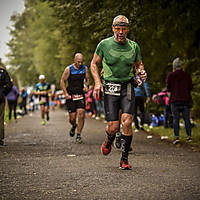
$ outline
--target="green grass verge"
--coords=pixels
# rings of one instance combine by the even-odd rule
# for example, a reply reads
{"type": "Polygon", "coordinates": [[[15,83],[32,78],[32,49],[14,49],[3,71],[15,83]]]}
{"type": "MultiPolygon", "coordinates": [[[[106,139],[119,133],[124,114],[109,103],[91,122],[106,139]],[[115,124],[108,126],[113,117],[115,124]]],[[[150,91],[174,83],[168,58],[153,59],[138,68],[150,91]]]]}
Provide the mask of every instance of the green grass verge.
{"type": "MultiPolygon", "coordinates": [[[[168,136],[168,139],[172,141],[174,140],[174,130],[171,128],[165,128],[162,126],[158,126],[160,127],[154,127],[149,131],[155,134],[157,134],[161,136],[168,136]]],[[[200,124],[199,122],[195,122],[195,126],[192,129],[192,142],[189,144],[196,145],[200,146],[200,124]]],[[[181,143],[187,143],[187,137],[186,133],[185,128],[181,126],[180,129],[179,135],[180,133],[180,139],[181,143]]]]}
{"type": "Polygon", "coordinates": [[[8,111],[9,110],[5,109],[4,118],[4,122],[8,123],[9,119],[9,116],[8,111]]]}
{"type": "MultiPolygon", "coordinates": [[[[6,107],[4,115],[4,122],[7,123],[9,122],[9,109],[6,107]]],[[[12,111],[12,116],[11,121],[14,120],[14,115],[12,111]]],[[[17,107],[17,111],[19,109],[18,105],[17,107]]]]}

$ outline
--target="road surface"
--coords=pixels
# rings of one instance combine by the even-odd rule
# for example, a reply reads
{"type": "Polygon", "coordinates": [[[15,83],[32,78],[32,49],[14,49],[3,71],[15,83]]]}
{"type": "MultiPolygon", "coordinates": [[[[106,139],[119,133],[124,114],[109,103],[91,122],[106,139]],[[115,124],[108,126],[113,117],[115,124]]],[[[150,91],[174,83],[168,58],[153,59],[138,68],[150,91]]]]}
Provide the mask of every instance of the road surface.
{"type": "Polygon", "coordinates": [[[101,145],[105,138],[105,128],[106,124],[102,121],[87,118],[82,135],[83,139],[83,144],[75,144],[75,138],[70,138],[68,133],[70,128],[66,111],[62,110],[51,111],[49,123],[45,126],[42,126],[39,111],[25,116],[16,122],[10,122],[6,128],[6,137],[5,141],[8,146],[0,147],[0,199],[6,199],[55,200],[60,199],[83,200],[119,200],[123,199],[128,200],[135,200],[139,199],[144,200],[162,200],[166,199],[171,200],[200,200],[200,152],[194,151],[189,147],[175,146],[168,142],[161,141],[159,137],[154,136],[148,140],[149,133],[139,132],[134,134],[134,139],[132,144],[133,150],[130,154],[129,159],[133,169],[128,171],[119,170],[119,163],[121,154],[120,150],[113,148],[111,153],[107,156],[102,155],[100,149],[101,145]]]}

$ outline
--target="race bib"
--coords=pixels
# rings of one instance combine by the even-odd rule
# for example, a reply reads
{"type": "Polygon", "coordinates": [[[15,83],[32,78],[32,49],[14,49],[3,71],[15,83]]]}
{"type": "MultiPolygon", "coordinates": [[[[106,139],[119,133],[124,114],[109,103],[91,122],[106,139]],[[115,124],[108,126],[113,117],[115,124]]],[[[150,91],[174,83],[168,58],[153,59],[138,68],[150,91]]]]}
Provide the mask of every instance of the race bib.
{"type": "Polygon", "coordinates": [[[72,99],[73,101],[80,100],[84,98],[83,95],[84,94],[72,94],[72,99]]]}
{"type": "Polygon", "coordinates": [[[118,96],[120,96],[121,88],[121,84],[113,83],[106,83],[105,88],[105,94],[113,95],[118,96]]]}
{"type": "Polygon", "coordinates": [[[41,97],[41,101],[40,99],[41,103],[46,103],[47,101],[46,97],[41,97]]]}

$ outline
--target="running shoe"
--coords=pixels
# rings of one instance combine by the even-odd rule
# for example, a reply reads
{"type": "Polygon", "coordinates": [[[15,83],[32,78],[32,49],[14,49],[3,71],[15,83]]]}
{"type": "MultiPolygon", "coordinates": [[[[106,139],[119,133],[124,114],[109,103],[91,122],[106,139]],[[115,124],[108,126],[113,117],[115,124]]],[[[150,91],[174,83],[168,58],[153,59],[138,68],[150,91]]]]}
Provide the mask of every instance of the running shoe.
{"type": "Polygon", "coordinates": [[[132,168],[128,161],[124,162],[122,159],[120,162],[120,169],[125,170],[131,170],[132,168]]]}
{"type": "Polygon", "coordinates": [[[49,116],[47,116],[46,119],[48,122],[50,120],[49,116]]]}
{"type": "Polygon", "coordinates": [[[175,145],[180,143],[180,140],[179,139],[175,139],[173,142],[174,146],[175,145]]]}
{"type": "Polygon", "coordinates": [[[135,132],[139,132],[139,129],[135,129],[134,133],[135,132]]]}
{"type": "Polygon", "coordinates": [[[77,135],[76,139],[76,143],[77,143],[81,144],[82,142],[81,136],[79,135],[77,135]]]}
{"type": "Polygon", "coordinates": [[[42,120],[41,124],[44,125],[46,125],[46,123],[45,119],[42,119],[42,120]]]}
{"type": "Polygon", "coordinates": [[[75,128],[76,130],[77,125],[74,125],[70,130],[69,135],[72,137],[74,137],[75,133],[75,128]]]}
{"type": "Polygon", "coordinates": [[[187,139],[188,142],[192,142],[192,140],[191,136],[188,136],[187,139]]]}
{"type": "Polygon", "coordinates": [[[108,155],[111,151],[111,145],[108,145],[108,139],[106,136],[106,141],[102,144],[101,151],[103,154],[104,155],[108,155]]]}
{"type": "Polygon", "coordinates": [[[117,133],[116,132],[115,146],[116,148],[120,149],[121,147],[121,132],[117,133]]]}
{"type": "Polygon", "coordinates": [[[143,131],[145,131],[144,127],[142,125],[140,129],[143,131]]]}

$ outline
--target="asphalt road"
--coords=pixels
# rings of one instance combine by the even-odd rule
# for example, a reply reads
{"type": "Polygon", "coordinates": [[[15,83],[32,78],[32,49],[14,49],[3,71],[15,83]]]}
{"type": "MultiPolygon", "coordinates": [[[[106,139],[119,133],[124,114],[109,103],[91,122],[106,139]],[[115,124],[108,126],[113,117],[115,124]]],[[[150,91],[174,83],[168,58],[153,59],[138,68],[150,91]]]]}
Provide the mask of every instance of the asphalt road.
{"type": "Polygon", "coordinates": [[[75,138],[71,138],[68,134],[70,127],[66,113],[64,110],[51,111],[50,120],[45,127],[40,124],[40,113],[36,112],[19,119],[17,123],[13,122],[9,123],[6,127],[6,147],[0,147],[0,199],[9,199],[54,200],[60,199],[85,200],[113,199],[148,200],[152,199],[159,200],[200,200],[200,152],[194,151],[190,148],[186,146],[175,146],[168,142],[161,141],[159,137],[154,136],[150,139],[146,139],[149,133],[140,132],[134,133],[133,150],[128,157],[133,170],[125,171],[119,169],[119,163],[121,154],[120,150],[113,148],[111,153],[106,157],[101,154],[100,148],[105,136],[104,130],[106,125],[103,121],[98,121],[94,119],[86,119],[85,126],[82,134],[83,140],[83,144],[75,144],[75,138]]]}

